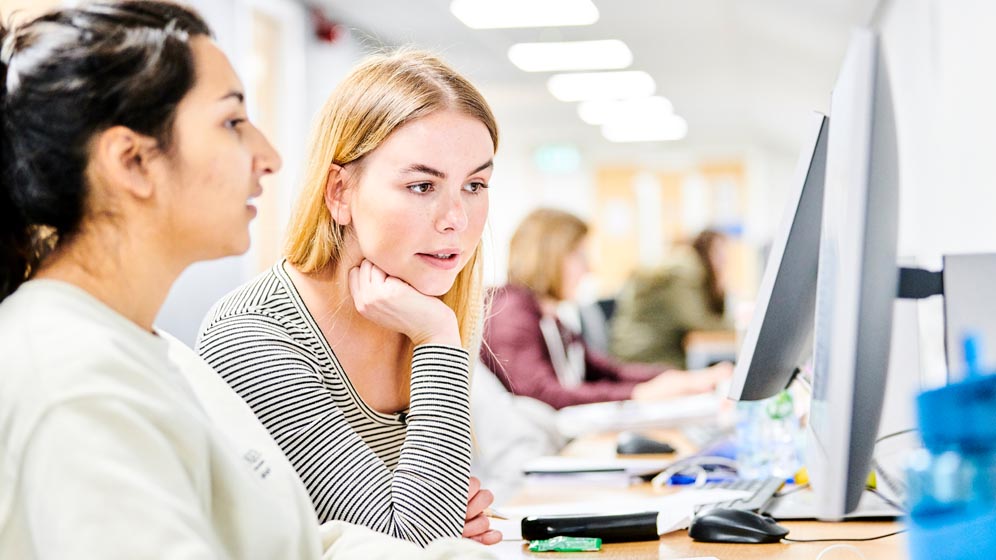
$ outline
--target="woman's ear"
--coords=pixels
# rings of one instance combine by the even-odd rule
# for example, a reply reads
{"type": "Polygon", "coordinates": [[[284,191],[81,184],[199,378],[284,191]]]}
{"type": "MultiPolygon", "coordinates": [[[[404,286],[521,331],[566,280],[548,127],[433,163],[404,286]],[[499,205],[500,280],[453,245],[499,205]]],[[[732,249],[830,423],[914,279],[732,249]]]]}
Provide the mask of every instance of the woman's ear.
{"type": "Polygon", "coordinates": [[[153,197],[155,193],[155,183],[150,165],[153,158],[159,155],[156,139],[139,134],[125,126],[113,126],[98,134],[91,144],[90,170],[98,175],[100,182],[118,191],[127,193],[134,197],[145,200],[153,197]]]}
{"type": "Polygon", "coordinates": [[[349,204],[352,192],[346,183],[346,173],[343,167],[337,164],[330,165],[325,184],[324,193],[325,204],[335,222],[340,225],[348,225],[351,221],[351,214],[349,204]]]}

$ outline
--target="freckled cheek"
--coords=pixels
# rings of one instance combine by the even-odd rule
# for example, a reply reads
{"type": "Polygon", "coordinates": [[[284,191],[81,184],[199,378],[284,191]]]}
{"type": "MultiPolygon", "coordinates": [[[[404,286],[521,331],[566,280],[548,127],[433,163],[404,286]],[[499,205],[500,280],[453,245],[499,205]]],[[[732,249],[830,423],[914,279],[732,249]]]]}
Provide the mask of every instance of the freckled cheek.
{"type": "Polygon", "coordinates": [[[378,252],[382,255],[390,255],[399,256],[421,251],[417,246],[420,236],[425,227],[427,217],[418,212],[388,211],[378,216],[369,224],[372,228],[366,228],[370,233],[378,252]]]}
{"type": "Polygon", "coordinates": [[[468,210],[468,226],[466,231],[469,240],[475,245],[481,238],[488,215],[489,209],[489,204],[487,198],[484,199],[473,205],[468,210]]]}

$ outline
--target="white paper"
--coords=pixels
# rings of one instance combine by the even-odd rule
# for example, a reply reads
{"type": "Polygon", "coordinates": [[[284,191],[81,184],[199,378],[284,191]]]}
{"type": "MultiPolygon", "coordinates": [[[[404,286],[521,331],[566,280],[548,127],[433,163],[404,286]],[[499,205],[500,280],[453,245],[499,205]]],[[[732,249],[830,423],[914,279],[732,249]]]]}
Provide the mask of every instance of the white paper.
{"type": "Polygon", "coordinates": [[[521,519],[504,519],[490,518],[489,520],[491,529],[500,531],[502,534],[502,541],[518,540],[522,540],[521,527],[521,519]]]}

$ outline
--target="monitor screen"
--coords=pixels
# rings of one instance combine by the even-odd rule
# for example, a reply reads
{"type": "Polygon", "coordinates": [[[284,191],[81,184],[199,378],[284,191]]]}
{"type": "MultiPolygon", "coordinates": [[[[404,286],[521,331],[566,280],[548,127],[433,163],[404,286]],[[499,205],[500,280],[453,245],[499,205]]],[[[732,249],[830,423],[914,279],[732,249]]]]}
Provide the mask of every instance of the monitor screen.
{"type": "Polygon", "coordinates": [[[774,237],[756,301],[755,309],[738,356],[729,396],[735,400],[759,400],[775,395],[787,386],[796,370],[811,349],[816,292],[818,258],[823,201],[828,129],[828,119],[823,115],[815,112],[810,120],[806,139],[794,173],[790,196],[781,224],[774,237]]]}
{"type": "Polygon", "coordinates": [[[890,90],[877,34],[867,28],[854,31],[831,98],[824,201],[817,284],[813,376],[806,463],[820,510],[815,513],[822,519],[839,519],[857,507],[869,473],[883,404],[892,331],[893,303],[897,293],[898,173],[896,134],[890,90]]]}

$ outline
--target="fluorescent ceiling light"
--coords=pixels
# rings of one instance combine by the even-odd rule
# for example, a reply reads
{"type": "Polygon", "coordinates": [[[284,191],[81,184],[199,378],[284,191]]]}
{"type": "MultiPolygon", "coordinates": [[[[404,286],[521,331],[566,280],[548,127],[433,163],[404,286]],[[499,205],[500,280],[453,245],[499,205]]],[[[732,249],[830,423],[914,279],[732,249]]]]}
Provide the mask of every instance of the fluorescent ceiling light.
{"type": "Polygon", "coordinates": [[[578,106],[578,114],[584,122],[594,125],[600,125],[615,121],[624,121],[659,118],[663,118],[673,113],[673,105],[669,100],[661,96],[646,97],[618,100],[591,100],[581,102],[578,106]]]}
{"type": "Polygon", "coordinates": [[[650,75],[642,71],[621,71],[617,72],[608,72],[557,74],[550,77],[547,83],[547,87],[554,97],[562,101],[570,102],[597,99],[623,99],[637,97],[646,97],[652,95],[656,88],[656,84],[650,75]]]}
{"type": "Polygon", "coordinates": [[[625,43],[619,40],[596,40],[591,41],[531,43],[518,43],[509,48],[508,57],[520,69],[529,72],[619,69],[628,67],[633,61],[632,53],[625,43]]]}
{"type": "Polygon", "coordinates": [[[680,140],[687,135],[688,125],[684,118],[673,114],[663,118],[623,121],[608,123],[601,126],[601,132],[606,139],[612,142],[633,142],[666,141],[680,140]]]}
{"type": "Polygon", "coordinates": [[[589,25],[596,22],[599,17],[598,10],[590,0],[453,0],[450,5],[450,12],[471,29],[479,29],[529,27],[545,27],[589,25]]]}

